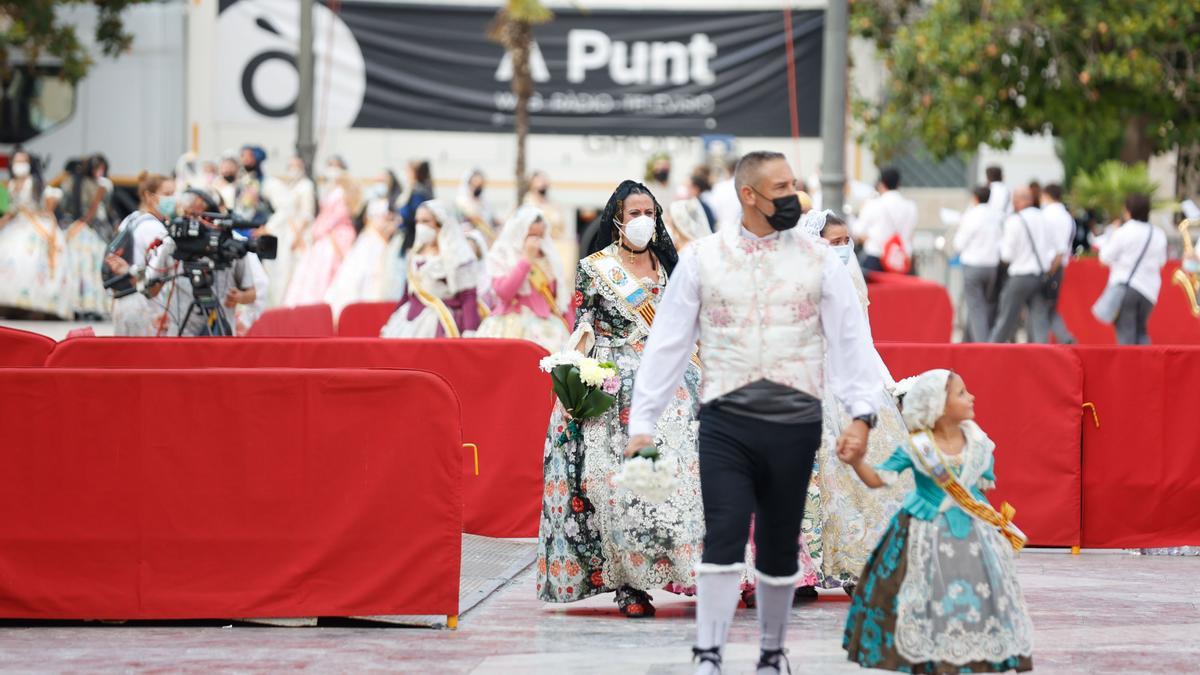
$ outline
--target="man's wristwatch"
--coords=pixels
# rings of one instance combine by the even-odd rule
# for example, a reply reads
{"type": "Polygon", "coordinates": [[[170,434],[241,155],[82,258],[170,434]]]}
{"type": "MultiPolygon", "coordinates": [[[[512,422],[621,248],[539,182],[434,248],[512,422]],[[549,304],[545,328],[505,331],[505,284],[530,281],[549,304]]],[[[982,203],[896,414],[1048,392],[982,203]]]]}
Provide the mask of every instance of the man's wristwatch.
{"type": "Polygon", "coordinates": [[[873,413],[854,416],[853,421],[862,421],[872,430],[876,427],[878,419],[877,415],[873,413]]]}

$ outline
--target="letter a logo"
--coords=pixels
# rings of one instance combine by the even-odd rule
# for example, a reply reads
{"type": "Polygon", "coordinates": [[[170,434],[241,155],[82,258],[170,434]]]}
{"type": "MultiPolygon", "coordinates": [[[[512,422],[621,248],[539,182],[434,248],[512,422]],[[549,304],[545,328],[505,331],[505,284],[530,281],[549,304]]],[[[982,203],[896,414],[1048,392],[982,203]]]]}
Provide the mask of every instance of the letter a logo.
{"type": "MultiPolygon", "coordinates": [[[[540,83],[550,81],[550,74],[537,42],[532,42],[529,56],[531,76],[534,81],[540,83]]],[[[513,72],[511,52],[506,51],[495,73],[495,81],[511,81],[513,72]]]]}

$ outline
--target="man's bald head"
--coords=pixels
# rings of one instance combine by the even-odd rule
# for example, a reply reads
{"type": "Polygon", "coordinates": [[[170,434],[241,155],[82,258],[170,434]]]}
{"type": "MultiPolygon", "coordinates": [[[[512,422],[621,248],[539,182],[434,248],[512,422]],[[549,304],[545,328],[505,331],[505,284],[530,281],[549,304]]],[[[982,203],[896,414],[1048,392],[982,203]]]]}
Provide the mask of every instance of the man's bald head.
{"type": "Polygon", "coordinates": [[[1034,205],[1032,190],[1027,186],[1020,186],[1014,189],[1012,198],[1014,210],[1019,211],[1034,205]]]}

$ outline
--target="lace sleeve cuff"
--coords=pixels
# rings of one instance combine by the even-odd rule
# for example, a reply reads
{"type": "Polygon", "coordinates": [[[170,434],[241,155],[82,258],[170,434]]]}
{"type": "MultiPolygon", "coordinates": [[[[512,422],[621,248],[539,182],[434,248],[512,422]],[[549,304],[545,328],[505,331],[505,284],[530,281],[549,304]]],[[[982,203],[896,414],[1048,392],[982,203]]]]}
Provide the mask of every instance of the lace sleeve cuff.
{"type": "Polygon", "coordinates": [[[994,480],[984,478],[980,478],[976,484],[980,491],[988,491],[994,489],[995,485],[994,480]]]}

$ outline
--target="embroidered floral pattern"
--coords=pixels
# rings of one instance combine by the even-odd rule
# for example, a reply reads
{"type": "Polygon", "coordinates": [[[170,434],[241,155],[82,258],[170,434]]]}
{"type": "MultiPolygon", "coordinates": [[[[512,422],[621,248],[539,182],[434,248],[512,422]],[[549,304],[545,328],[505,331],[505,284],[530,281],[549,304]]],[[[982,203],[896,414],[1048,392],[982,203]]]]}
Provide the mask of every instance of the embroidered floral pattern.
{"type": "MultiPolygon", "coordinates": [[[[605,281],[595,278],[596,270],[585,259],[577,271],[577,322],[591,325],[598,339],[591,357],[617,364],[620,382],[615,404],[604,416],[579,424],[564,421],[561,408],[552,414],[544,450],[544,474],[547,487],[544,493],[539,542],[537,591],[540,599],[550,602],[569,602],[628,586],[645,591],[664,587],[673,592],[690,593],[696,584],[693,570],[702,550],[703,526],[696,447],[699,370],[690,365],[682,386],[658,423],[657,438],[661,453],[681,467],[675,493],[663,503],[647,505],[615,486],[613,478],[621,469],[634,381],[647,334],[638,320],[626,311],[605,281]]],[[[650,285],[651,297],[657,303],[666,280],[660,276],[659,283],[650,285]]]]}

